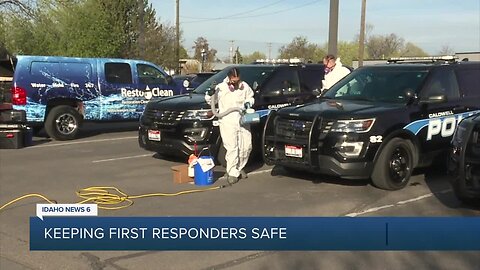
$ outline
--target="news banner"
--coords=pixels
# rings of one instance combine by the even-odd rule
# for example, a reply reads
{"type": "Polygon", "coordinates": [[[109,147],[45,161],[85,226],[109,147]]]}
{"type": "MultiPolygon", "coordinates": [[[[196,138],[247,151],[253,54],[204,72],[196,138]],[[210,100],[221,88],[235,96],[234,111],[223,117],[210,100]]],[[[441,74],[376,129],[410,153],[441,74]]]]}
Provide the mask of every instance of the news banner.
{"type": "Polygon", "coordinates": [[[37,217],[30,217],[30,250],[466,250],[480,250],[480,217],[224,217],[99,217],[96,204],[55,204],[37,204],[37,217]]]}

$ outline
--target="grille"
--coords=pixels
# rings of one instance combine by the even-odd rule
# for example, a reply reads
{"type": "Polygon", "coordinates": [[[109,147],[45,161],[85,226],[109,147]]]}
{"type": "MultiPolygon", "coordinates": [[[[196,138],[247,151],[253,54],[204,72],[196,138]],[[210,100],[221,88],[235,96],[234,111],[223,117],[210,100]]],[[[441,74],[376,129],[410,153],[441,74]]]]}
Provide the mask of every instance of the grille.
{"type": "MultiPolygon", "coordinates": [[[[292,119],[287,119],[277,118],[275,133],[277,136],[282,137],[287,139],[300,140],[304,141],[308,140],[309,134],[313,124],[313,122],[308,120],[292,119]]],[[[319,119],[320,124],[319,129],[320,131],[318,135],[319,140],[323,140],[326,136],[330,130],[333,125],[334,121],[326,119],[319,119]]]]}
{"type": "Polygon", "coordinates": [[[285,138],[299,140],[308,140],[310,130],[312,126],[312,121],[301,120],[293,119],[286,119],[278,118],[277,120],[275,132],[277,135],[285,138]]]}
{"type": "Polygon", "coordinates": [[[183,116],[184,112],[185,111],[178,111],[164,110],[150,109],[145,112],[145,116],[150,120],[155,121],[153,122],[168,123],[176,122],[180,121],[183,116]]]}

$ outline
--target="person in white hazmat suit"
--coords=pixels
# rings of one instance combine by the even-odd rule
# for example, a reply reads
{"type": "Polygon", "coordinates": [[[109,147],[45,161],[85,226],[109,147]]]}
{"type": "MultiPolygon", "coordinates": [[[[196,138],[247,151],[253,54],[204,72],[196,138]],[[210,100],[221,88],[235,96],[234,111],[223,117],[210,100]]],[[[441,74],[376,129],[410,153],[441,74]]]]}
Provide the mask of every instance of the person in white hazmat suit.
{"type": "Polygon", "coordinates": [[[322,87],[321,91],[323,92],[327,90],[340,80],[346,76],[351,72],[347,67],[344,67],[340,60],[340,58],[337,58],[333,55],[330,54],[325,56],[323,60],[323,64],[325,65],[325,71],[324,80],[322,80],[322,87]]]}
{"type": "MultiPolygon", "coordinates": [[[[247,178],[244,168],[247,163],[252,147],[252,138],[249,124],[240,124],[241,114],[239,111],[234,111],[219,119],[220,134],[226,151],[226,164],[227,180],[229,184],[234,184],[241,178],[247,178]]],[[[236,68],[232,68],[223,82],[217,85],[215,91],[218,94],[215,100],[218,104],[218,112],[222,113],[232,108],[245,108],[253,106],[254,102],[254,92],[248,84],[240,79],[240,71],[236,68]]],[[[209,105],[212,98],[207,92],[205,99],[209,105]]]]}

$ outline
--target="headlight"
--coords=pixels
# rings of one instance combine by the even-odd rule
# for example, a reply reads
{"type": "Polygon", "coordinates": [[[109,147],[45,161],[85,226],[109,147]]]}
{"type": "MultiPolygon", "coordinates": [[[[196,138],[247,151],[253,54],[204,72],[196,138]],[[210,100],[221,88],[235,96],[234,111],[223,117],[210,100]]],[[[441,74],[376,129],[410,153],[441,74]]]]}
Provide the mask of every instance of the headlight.
{"type": "Polygon", "coordinates": [[[203,110],[187,110],[183,116],[183,119],[186,120],[210,120],[214,118],[214,114],[213,114],[212,110],[209,110],[205,109],[203,110]]]}
{"type": "Polygon", "coordinates": [[[364,133],[370,131],[370,130],[373,125],[375,121],[375,118],[370,119],[352,120],[340,120],[336,121],[330,130],[330,132],[345,132],[364,133]]]}

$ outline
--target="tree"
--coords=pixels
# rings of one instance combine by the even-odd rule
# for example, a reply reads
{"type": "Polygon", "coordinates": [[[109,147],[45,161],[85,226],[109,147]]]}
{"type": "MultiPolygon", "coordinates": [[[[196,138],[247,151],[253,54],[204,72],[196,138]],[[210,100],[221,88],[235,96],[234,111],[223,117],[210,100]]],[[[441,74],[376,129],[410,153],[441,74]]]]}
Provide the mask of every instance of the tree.
{"type": "Polygon", "coordinates": [[[198,37],[194,42],[194,46],[192,47],[194,50],[194,58],[198,60],[199,62],[204,63],[204,71],[211,70],[212,65],[210,64],[216,60],[216,56],[217,50],[209,48],[209,44],[207,39],[203,37],[198,37]],[[203,61],[202,51],[205,55],[205,61],[203,61]]]}
{"type": "Polygon", "coordinates": [[[341,59],[342,64],[349,65],[347,66],[352,66],[353,60],[357,60],[358,58],[358,46],[359,46],[358,42],[354,41],[349,42],[345,41],[341,41],[339,42],[338,43],[338,53],[337,57],[340,57],[341,59]]]}
{"type": "Polygon", "coordinates": [[[402,49],[400,55],[406,57],[424,56],[428,56],[428,54],[422,49],[414,44],[408,41],[402,49]]]}
{"type": "Polygon", "coordinates": [[[447,45],[442,45],[441,50],[437,53],[440,55],[451,55],[455,54],[455,51],[454,50],[450,45],[446,44],[447,45]]]}
{"type": "Polygon", "coordinates": [[[256,51],[251,54],[247,55],[246,54],[243,58],[243,63],[252,63],[259,59],[267,59],[266,54],[259,52],[260,51],[256,51]]]}
{"type": "Polygon", "coordinates": [[[392,33],[387,35],[381,36],[383,35],[374,35],[368,38],[368,40],[366,43],[366,48],[368,55],[372,59],[384,59],[389,57],[398,56],[400,52],[404,45],[404,39],[392,33]]]}
{"type": "Polygon", "coordinates": [[[315,44],[308,42],[307,38],[303,36],[298,36],[293,39],[291,43],[280,47],[279,52],[280,58],[302,58],[306,61],[320,61],[321,59],[319,59],[317,54],[318,46],[315,44]]]}
{"type": "MultiPolygon", "coordinates": [[[[33,17],[24,12],[7,12],[18,6],[6,8],[0,6],[0,15],[4,19],[0,31],[3,35],[6,48],[13,53],[20,54],[51,55],[86,57],[104,57],[137,58],[148,60],[168,68],[174,68],[178,65],[174,53],[175,30],[171,25],[162,25],[157,18],[155,11],[147,0],[18,0],[12,2],[33,3],[29,7],[35,16],[33,17]]],[[[186,50],[181,46],[180,51],[182,57],[186,56],[186,50]]]]}
{"type": "Polygon", "coordinates": [[[239,50],[239,48],[238,46],[234,54],[233,59],[233,63],[237,64],[241,64],[244,63],[244,60],[239,50]]]}

